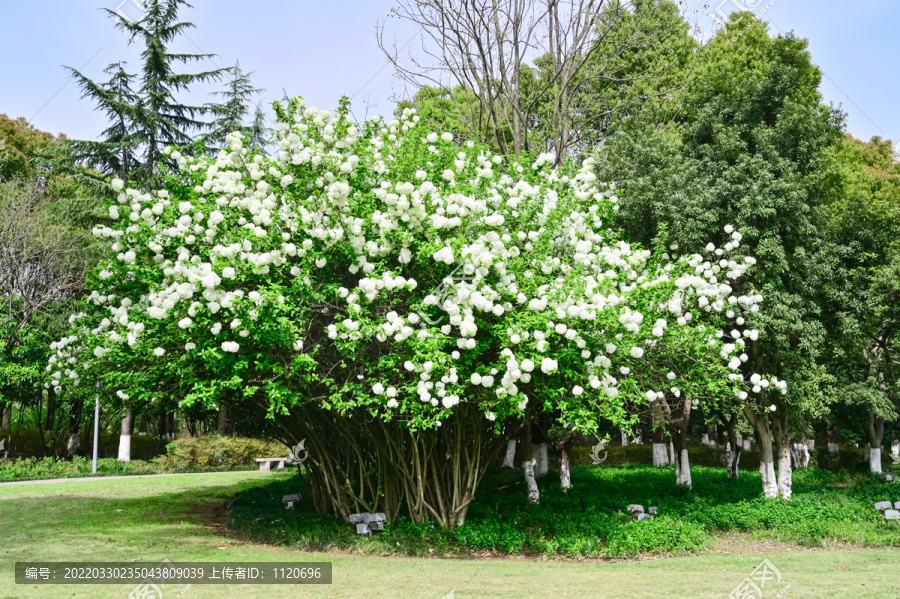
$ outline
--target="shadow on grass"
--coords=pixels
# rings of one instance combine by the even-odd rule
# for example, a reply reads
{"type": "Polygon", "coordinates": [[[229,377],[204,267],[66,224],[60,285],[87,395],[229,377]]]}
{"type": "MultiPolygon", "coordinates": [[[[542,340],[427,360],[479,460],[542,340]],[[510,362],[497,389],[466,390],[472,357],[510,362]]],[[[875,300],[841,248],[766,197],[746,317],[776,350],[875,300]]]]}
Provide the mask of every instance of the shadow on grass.
{"type": "Polygon", "coordinates": [[[675,485],[674,469],[625,465],[610,467],[580,466],[572,469],[572,489],[563,494],[554,471],[539,481],[541,504],[528,504],[519,472],[507,469],[495,470],[486,477],[463,525],[447,531],[430,522],[416,524],[403,517],[371,537],[359,537],[351,525],[335,518],[316,514],[300,480],[281,480],[247,491],[233,503],[228,520],[229,528],[252,540],[313,550],[346,550],[380,554],[463,554],[471,551],[573,557],[623,557],[641,554],[672,555],[695,553],[707,546],[711,536],[721,533],[751,533],[755,536],[818,547],[834,540],[870,547],[900,547],[900,523],[887,521],[874,508],[875,501],[900,501],[900,485],[884,483],[871,475],[817,470],[795,471],[793,501],[763,499],[759,473],[744,473],[739,480],[728,480],[722,468],[693,467],[693,490],[675,485]],[[629,504],[658,507],[659,515],[650,521],[635,522],[625,510],[629,504]],[[283,509],[281,495],[302,492],[305,499],[293,510],[283,509]]]}

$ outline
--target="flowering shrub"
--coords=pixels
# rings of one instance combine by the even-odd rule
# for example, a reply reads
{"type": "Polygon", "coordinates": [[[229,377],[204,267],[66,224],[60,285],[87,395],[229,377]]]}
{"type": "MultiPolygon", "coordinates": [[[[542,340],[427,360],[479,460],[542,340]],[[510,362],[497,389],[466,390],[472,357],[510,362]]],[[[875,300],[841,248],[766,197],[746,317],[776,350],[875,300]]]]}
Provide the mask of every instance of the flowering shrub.
{"type": "MultiPolygon", "coordinates": [[[[271,414],[285,414],[304,404],[346,415],[360,409],[384,421],[402,421],[407,430],[429,430],[473,412],[497,430],[531,410],[549,410],[576,429],[593,430],[599,413],[619,423],[626,418],[625,402],[641,404],[667,395],[712,398],[748,393],[739,372],[745,340],[759,334],[745,325],[743,313],[757,311],[761,295],[735,295],[733,284],[754,262],[728,259],[741,240],[737,231],[723,248],[707,247],[709,259],[697,254],[677,258],[631,246],[609,224],[618,206],[615,191],[592,175],[590,159],[578,168],[553,170],[551,157],[510,158],[423,128],[411,109],[395,122],[354,125],[345,102],[334,116],[295,99],[277,108],[281,128],[277,156],[252,155],[234,133],[219,156],[192,158],[169,151],[182,170],[167,177],[164,189],[150,191],[114,186],[120,193],[109,211],[116,224],[96,227],[95,235],[109,243],[113,256],[91,276],[92,291],[83,312],[72,318],[73,333],[53,345],[49,382],[61,391],[83,389],[100,378],[126,402],[152,402],[167,396],[212,407],[223,398],[263,401],[271,414]]],[[[752,390],[784,385],[773,378],[752,381],[752,390]]]]}

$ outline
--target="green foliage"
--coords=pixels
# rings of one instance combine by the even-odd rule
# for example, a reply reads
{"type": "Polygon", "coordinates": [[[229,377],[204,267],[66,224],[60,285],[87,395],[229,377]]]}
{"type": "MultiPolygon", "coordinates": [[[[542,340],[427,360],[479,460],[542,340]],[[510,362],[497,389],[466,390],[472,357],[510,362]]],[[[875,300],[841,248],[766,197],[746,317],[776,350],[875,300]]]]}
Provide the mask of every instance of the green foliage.
{"type": "Polygon", "coordinates": [[[222,466],[231,467],[239,465],[255,465],[255,459],[261,457],[284,457],[290,452],[282,443],[248,438],[211,435],[196,437],[184,436],[167,445],[165,455],[155,458],[162,469],[179,469],[197,466],[205,467],[222,466]]]}
{"type": "MultiPolygon", "coordinates": [[[[50,457],[40,458],[36,457],[13,459],[0,464],[0,482],[56,478],[66,478],[92,475],[92,459],[80,456],[75,456],[71,459],[65,459],[50,457]]],[[[98,458],[97,476],[112,476],[132,474],[143,474],[158,473],[159,469],[154,467],[151,463],[139,460],[133,460],[129,462],[121,462],[113,458],[98,458]]]]}
{"type": "Polygon", "coordinates": [[[770,38],[765,25],[749,13],[736,14],[701,51],[694,75],[687,81],[677,127],[659,130],[650,113],[628,118],[600,156],[599,177],[617,180],[621,202],[620,221],[634,241],[663,243],[677,252],[708,239],[719,241],[723,224],[732,222],[745,236],[744,250],[760,260],[760,268],[745,280],[763,293],[765,310],[747,318],[751,325],[763,331],[758,342],[749,344],[749,360],[741,370],[746,377],[764,367],[786,379],[794,391],[783,398],[763,393],[751,410],[764,413],[774,401],[780,411],[773,416],[798,429],[807,417],[821,415],[830,401],[836,399],[831,389],[835,379],[822,365],[828,342],[824,296],[835,283],[834,259],[842,250],[826,240],[821,208],[828,199],[821,186],[830,148],[840,141],[841,113],[823,103],[818,90],[821,75],[810,59],[806,41],[789,35],[770,38]]]}
{"type": "Polygon", "coordinates": [[[352,526],[332,517],[314,515],[308,497],[293,511],[285,511],[279,500],[283,494],[303,492],[303,479],[289,479],[248,491],[233,503],[228,526],[255,540],[313,549],[352,549],[367,552],[388,551],[420,555],[429,551],[522,553],[579,557],[623,557],[644,554],[676,554],[701,552],[718,533],[749,532],[761,537],[817,546],[834,538],[862,545],[900,547],[900,530],[873,508],[875,502],[883,500],[900,501],[900,486],[886,484],[867,474],[834,473],[818,470],[795,472],[793,501],[762,498],[758,473],[746,473],[737,481],[725,479],[723,469],[692,466],[694,492],[676,485],[670,469],[630,465],[625,467],[577,467],[572,470],[573,489],[563,494],[553,473],[540,480],[541,504],[531,505],[516,486],[522,484],[517,473],[505,470],[493,474],[483,485],[465,523],[445,532],[431,523],[413,524],[403,520],[370,538],[357,537],[352,526]],[[659,507],[659,516],[650,521],[635,522],[624,510],[632,503],[659,507]]]}
{"type": "Polygon", "coordinates": [[[0,114],[0,182],[9,181],[15,179],[29,179],[37,175],[37,165],[32,162],[39,152],[52,144],[56,139],[52,134],[38,130],[22,117],[13,120],[4,114],[0,114]]]}

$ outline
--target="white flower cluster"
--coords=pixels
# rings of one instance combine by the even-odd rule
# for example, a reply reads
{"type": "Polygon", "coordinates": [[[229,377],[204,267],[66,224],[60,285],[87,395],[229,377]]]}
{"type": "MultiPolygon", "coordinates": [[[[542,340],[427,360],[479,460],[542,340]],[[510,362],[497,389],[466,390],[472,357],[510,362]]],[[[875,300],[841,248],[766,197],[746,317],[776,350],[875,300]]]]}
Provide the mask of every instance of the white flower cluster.
{"type": "MultiPolygon", "coordinates": [[[[694,255],[662,262],[621,240],[608,224],[618,206],[613,189],[597,180],[590,159],[573,171],[552,168],[554,156],[542,154],[528,168],[473,144],[455,145],[451,134],[425,132],[413,110],[388,125],[372,121],[359,128],[346,112],[318,111],[298,99],[281,129],[277,156],[252,155],[237,132],[228,136],[228,145],[216,158],[172,156],[201,182],[187,192],[141,192],[113,182],[119,196],[110,211],[114,226],[98,226],[94,234],[107,240],[117,257],[99,268],[98,287],[90,297],[91,312],[74,321],[79,334],[57,342],[52,365],[66,360],[66,369],[53,373],[52,385],[90,370],[115,346],[143,360],[184,360],[206,373],[204,361],[232,356],[250,363],[262,352],[287,362],[306,352],[332,356],[330,364],[357,364],[369,382],[342,383],[345,395],[366,402],[374,395],[387,409],[435,419],[462,402],[479,402],[490,421],[518,412],[546,385],[568,390],[583,401],[610,401],[624,391],[635,401],[645,396],[622,378],[656,369],[656,355],[677,346],[689,353],[697,331],[715,347],[714,358],[736,371],[745,360],[744,339],[759,335],[743,319],[759,309],[760,295],[734,295],[733,284],[754,262],[727,258],[740,245],[741,235],[729,227],[730,241],[721,248],[706,247],[715,259],[694,255]],[[727,324],[743,329],[716,336],[711,332],[727,324]],[[378,354],[398,357],[382,367],[378,354]]],[[[296,394],[291,376],[267,377],[296,394]]],[[[336,376],[332,365],[315,376],[336,376]]],[[[308,360],[301,367],[316,369],[318,361],[308,360]]]]}

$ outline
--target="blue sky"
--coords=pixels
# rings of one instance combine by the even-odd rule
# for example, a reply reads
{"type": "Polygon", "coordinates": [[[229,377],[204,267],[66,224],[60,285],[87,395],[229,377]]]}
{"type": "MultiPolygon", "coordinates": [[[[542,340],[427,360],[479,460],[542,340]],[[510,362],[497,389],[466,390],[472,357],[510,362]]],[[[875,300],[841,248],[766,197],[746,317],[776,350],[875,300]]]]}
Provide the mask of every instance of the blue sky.
{"type": "MultiPolygon", "coordinates": [[[[358,118],[373,114],[390,115],[395,99],[411,93],[397,80],[376,43],[374,26],[388,16],[394,0],[266,0],[256,3],[232,0],[196,0],[180,17],[197,25],[176,47],[176,51],[216,53],[215,64],[227,67],[239,59],[243,69],[256,71],[253,83],[266,90],[265,99],[280,99],[283,88],[291,95],[304,95],[310,105],[333,109],[341,95],[355,95],[354,112],[358,118]]],[[[124,59],[132,69],[138,68],[140,48],[114,27],[101,8],[117,8],[122,0],[7,0],[0,3],[0,82],[0,112],[13,117],[24,116],[40,129],[84,139],[94,139],[107,123],[88,101],[79,99],[79,89],[68,78],[61,64],[75,67],[94,79],[103,79],[102,70],[110,63],[124,59]]],[[[706,15],[720,7],[725,13],[740,5],[752,9],[770,24],[770,33],[792,31],[809,40],[812,59],[825,73],[821,90],[826,101],[841,105],[848,114],[847,130],[855,136],[867,140],[874,135],[900,140],[900,119],[896,100],[900,95],[900,81],[895,39],[900,20],[900,3],[895,0],[707,0],[684,0],[689,18],[708,32],[713,23],[706,15]]],[[[397,19],[386,20],[388,36],[402,46],[415,36],[415,29],[397,19]]],[[[200,103],[210,100],[207,89],[198,89],[190,99],[200,103]]]]}

